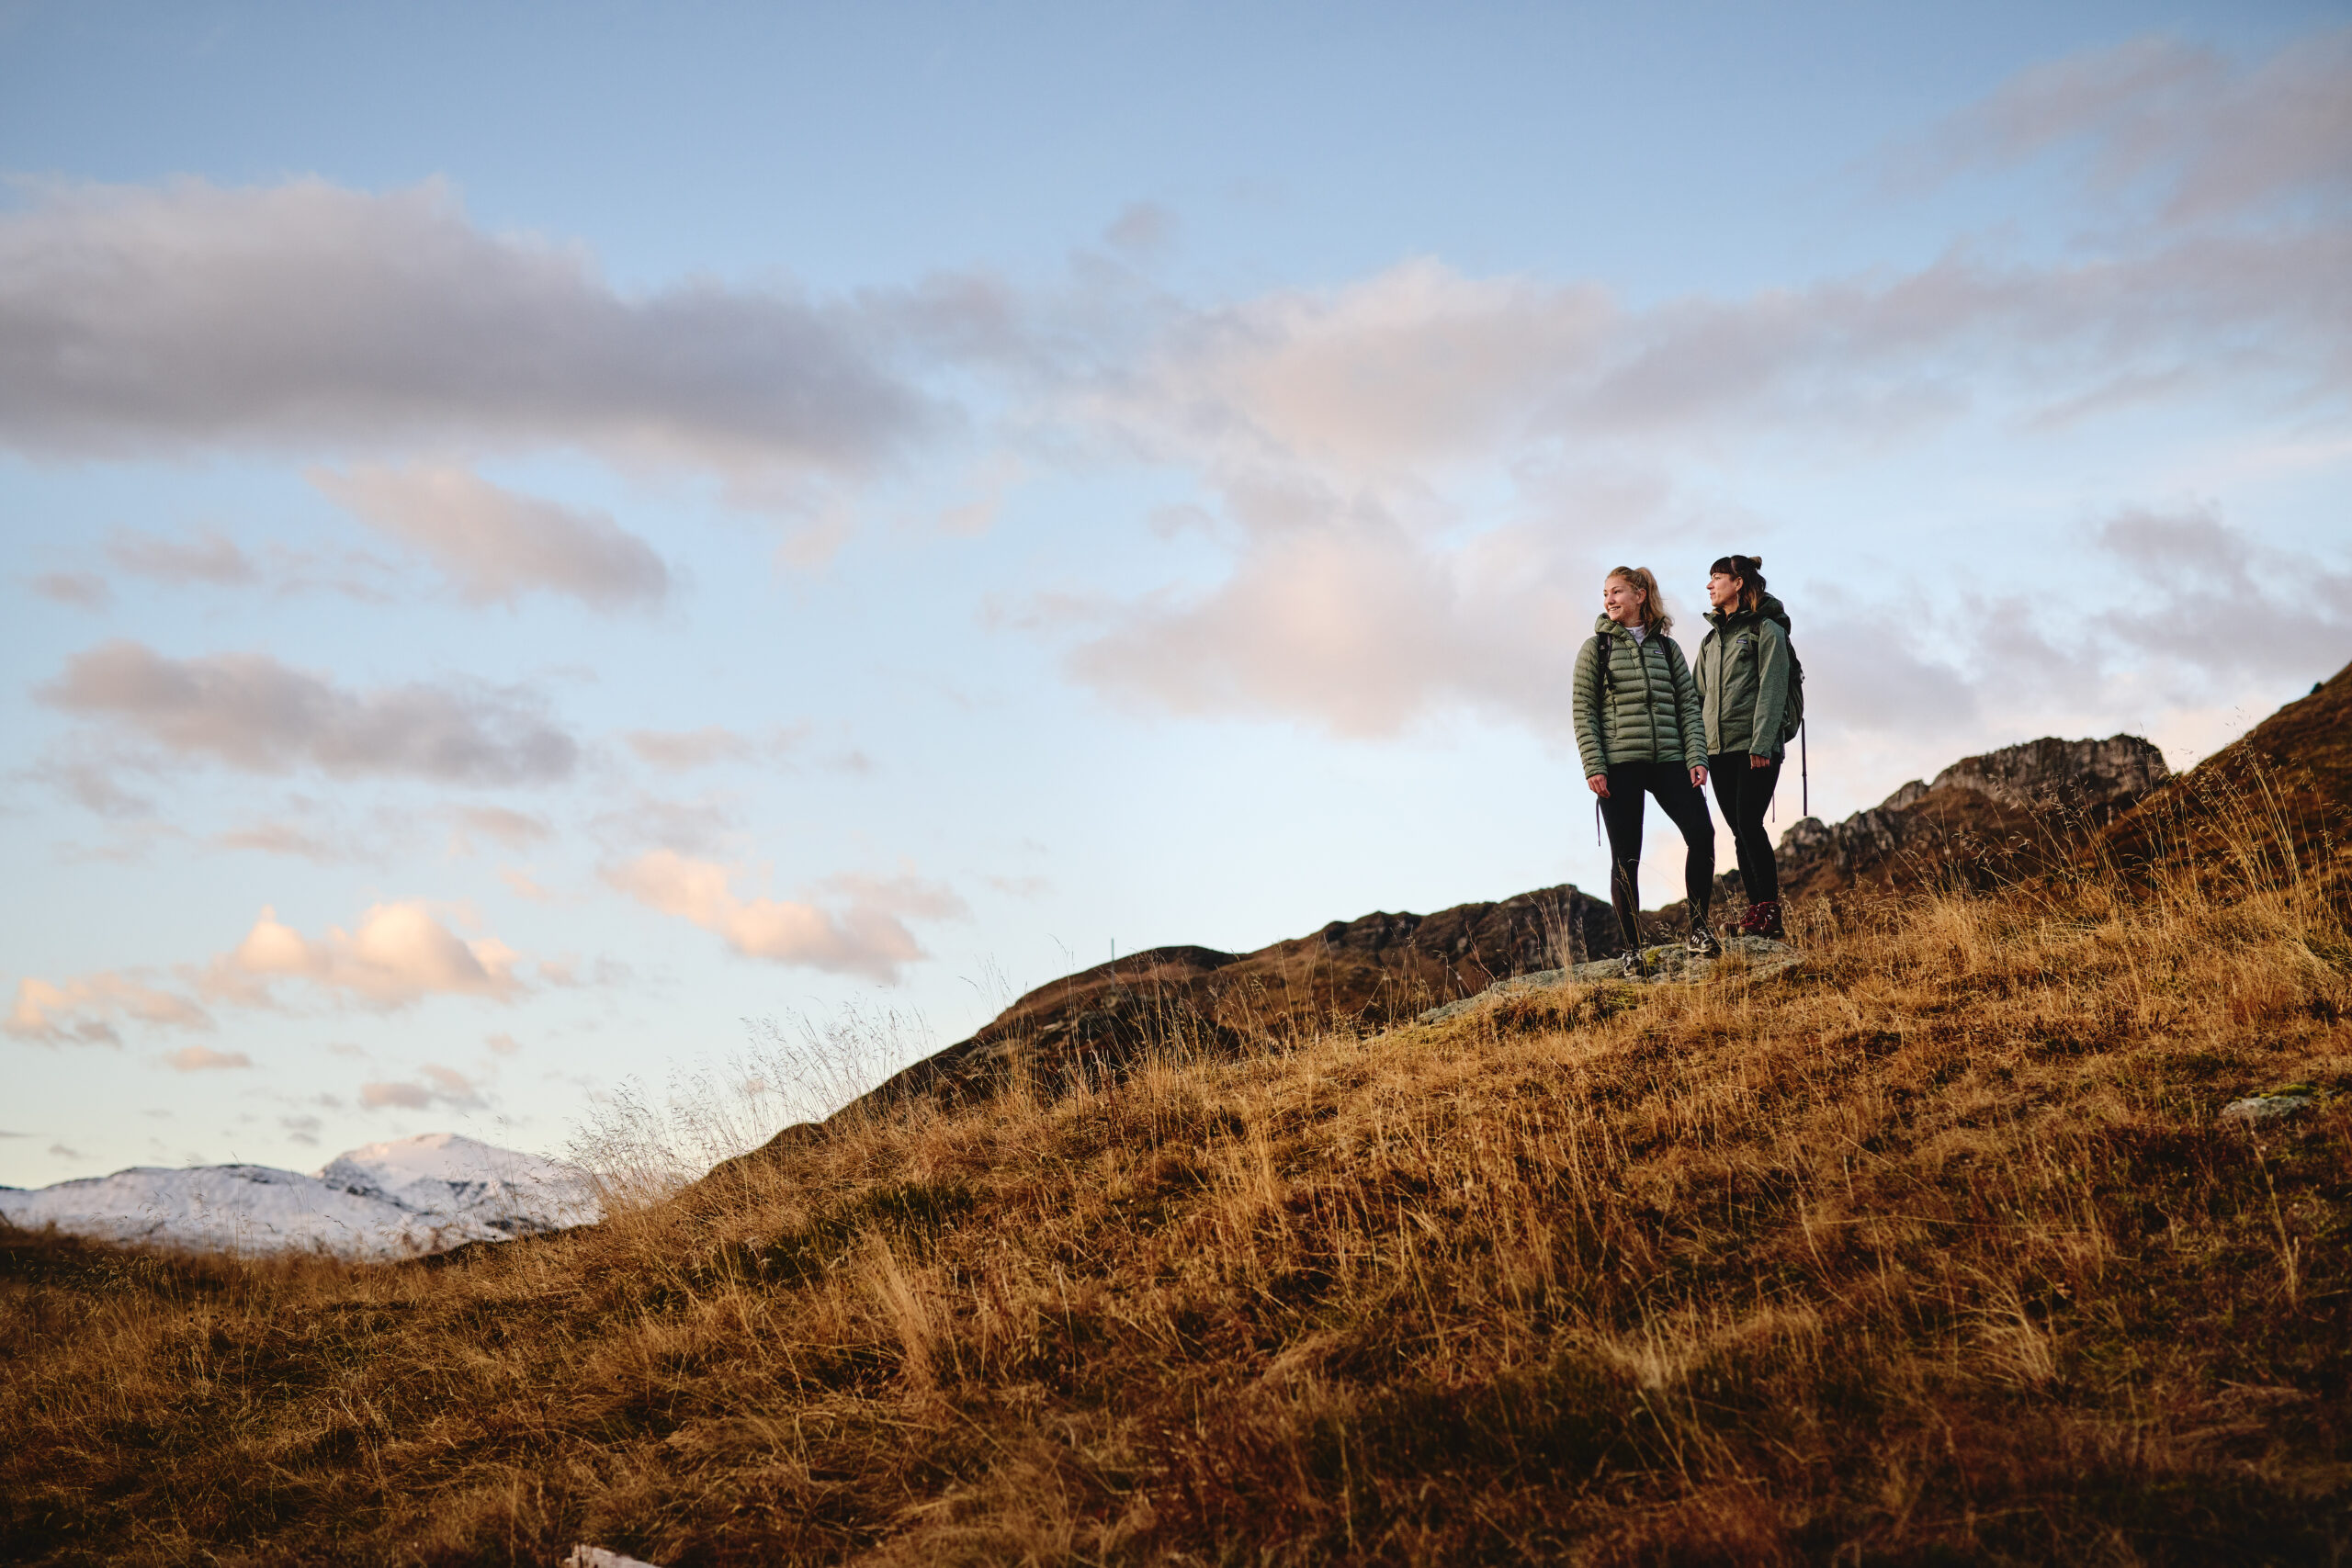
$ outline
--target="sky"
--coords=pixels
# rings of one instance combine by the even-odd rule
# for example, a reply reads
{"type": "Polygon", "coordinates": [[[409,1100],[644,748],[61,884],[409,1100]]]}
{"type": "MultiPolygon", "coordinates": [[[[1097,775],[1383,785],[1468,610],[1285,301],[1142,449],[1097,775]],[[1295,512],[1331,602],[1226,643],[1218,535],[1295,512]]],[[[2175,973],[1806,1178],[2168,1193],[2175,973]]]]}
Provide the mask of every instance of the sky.
{"type": "MultiPolygon", "coordinates": [[[[754,1111],[780,1124],[967,1032],[1024,990],[1114,954],[1179,942],[1244,951],[1377,909],[1429,910],[1606,874],[1571,737],[1566,680],[1612,565],[1653,568],[1690,650],[1713,558],[1760,554],[1806,665],[1810,807],[1832,821],[1968,754],[2046,735],[2145,734],[2185,767],[2352,660],[2352,6],[1229,6],[50,5],[0,5],[0,1184],[32,1186],[132,1166],[243,1161],[309,1168],[357,1144],[444,1129],[550,1154],[760,1078],[754,1111]]],[[[1677,897],[1679,849],[1653,819],[1645,892],[1677,897]]]]}

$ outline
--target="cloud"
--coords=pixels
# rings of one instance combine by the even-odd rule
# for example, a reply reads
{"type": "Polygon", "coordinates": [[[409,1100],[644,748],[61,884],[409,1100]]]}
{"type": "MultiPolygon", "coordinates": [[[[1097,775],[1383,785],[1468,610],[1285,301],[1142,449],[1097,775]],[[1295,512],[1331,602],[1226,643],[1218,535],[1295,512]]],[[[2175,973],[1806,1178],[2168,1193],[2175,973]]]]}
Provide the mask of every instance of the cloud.
{"type": "Polygon", "coordinates": [[[487,1048],[494,1054],[504,1055],[514,1055],[521,1049],[520,1044],[511,1033],[500,1032],[486,1036],[484,1043],[487,1048]]]}
{"type": "Polygon", "coordinates": [[[451,814],[460,825],[458,841],[463,853],[472,852],[466,834],[478,831],[510,849],[526,849],[552,836],[553,829],[540,818],[501,807],[468,807],[453,808],[451,814]]]}
{"type": "Polygon", "coordinates": [[[2150,657],[2210,676],[2331,675],[2352,651],[2352,562],[2283,552],[2230,526],[2210,507],[2177,511],[2130,510],[2108,520],[2096,530],[2096,546],[2140,591],[2095,618],[2103,634],[2150,657]]]}
{"type": "Polygon", "coordinates": [[[185,1072],[217,1069],[235,1069],[251,1068],[254,1065],[249,1055],[242,1052],[220,1052],[199,1045],[189,1045],[164,1058],[164,1063],[177,1071],[185,1072]]]}
{"type": "Polygon", "coordinates": [[[209,531],[198,541],[175,540],[126,530],[116,533],[108,541],[106,554],[119,568],[132,574],[175,585],[198,582],[219,586],[248,585],[260,580],[260,571],[240,547],[217,531],[209,531]]]}
{"type": "Polygon", "coordinates": [[[434,995],[467,995],[511,1002],[526,989],[512,972],[520,955],[495,938],[463,941],[447,929],[421,901],[379,904],[369,908],[353,933],[333,927],[316,940],[305,938],[266,908],[239,946],[212,963],[201,978],[207,996],[248,1005],[273,1005],[275,984],[293,978],[373,1008],[396,1010],[434,995]]]}
{"type": "Polygon", "coordinates": [[[652,766],[670,772],[685,772],[722,762],[747,762],[758,760],[765,749],[745,737],[722,726],[711,725],[695,729],[680,731],[636,730],[625,733],[624,740],[639,760],[652,766]]]}
{"type": "Polygon", "coordinates": [[[46,1043],[120,1043],[117,1021],[129,1019],[161,1027],[210,1029],[214,1021],[197,1002],[119,972],[104,971],[56,983],[29,976],[19,980],[14,1006],[2,1030],[15,1038],[46,1043]]]}
{"type": "MultiPolygon", "coordinates": [[[[1811,464],[1869,464],[1968,425],[2024,441],[2146,405],[2336,419],[2352,383],[2352,330],[2340,279],[2352,274],[2352,29],[2245,65],[2162,41],[2075,62],[2051,75],[2021,77],[1948,130],[1973,158],[2010,159],[2080,141],[2158,194],[2155,218],[2109,221],[2053,258],[2010,259],[1987,245],[1959,244],[1922,265],[1732,295],[1693,295],[1638,304],[1590,281],[1470,276],[1426,257],[1329,289],[1284,289],[1212,308],[1159,296],[1143,345],[1056,384],[1058,417],[1117,452],[1191,476],[1198,493],[1162,532],[1203,535],[1222,565],[1141,592],[1057,586],[1010,615],[1059,643],[1072,677],[1121,705],[1171,713],[1278,716],[1340,735],[1383,735],[1467,705],[1555,731],[1566,720],[1558,695],[1606,539],[1718,533],[1735,510],[1699,491],[1710,474],[1770,472],[1797,442],[1811,464]]],[[[1863,723],[1902,726],[1966,697],[1954,662],[1909,656],[1860,614],[1806,622],[1826,680],[1847,686],[1863,723]]],[[[2326,610],[2285,616],[2281,644],[2307,649],[2334,634],[2326,610]]]]}
{"type": "Polygon", "coordinates": [[[120,754],[119,748],[67,742],[26,770],[26,776],[48,784],[87,810],[102,818],[125,822],[150,817],[155,806],[152,797],[128,787],[126,775],[154,774],[152,759],[120,754]]]}
{"type": "Polygon", "coordinates": [[[477,1083],[464,1074],[442,1066],[427,1064],[421,1069],[422,1081],[377,1081],[363,1084],[359,1093],[360,1105],[368,1109],[425,1110],[439,1107],[455,1110],[477,1109],[484,1103],[477,1083]]]}
{"type": "Polygon", "coordinates": [[[559,896],[538,883],[527,868],[503,864],[497,872],[502,882],[517,896],[534,902],[551,903],[560,901],[559,896]]]}
{"type": "Polygon", "coordinates": [[[1008,454],[999,453],[978,466],[968,477],[967,482],[976,493],[972,499],[942,512],[937,523],[941,533],[962,537],[978,537],[987,534],[1001,515],[1011,491],[1027,475],[1024,464],[1008,454]]]}
{"type": "Polygon", "coordinates": [[[103,609],[112,603],[112,589],[104,576],[86,572],[41,573],[29,581],[35,594],[55,603],[90,610],[103,609]]]}
{"type": "Polygon", "coordinates": [[[224,188],[193,179],[161,187],[46,185],[23,209],[0,214],[0,445],[38,456],[121,456],[220,448],[380,451],[410,445],[568,448],[725,470],[858,470],[881,462],[928,430],[935,418],[924,397],[888,366],[893,321],[870,303],[818,304],[784,288],[741,289],[700,280],[636,296],[615,290],[581,248],[478,229],[440,183],[375,195],[310,179],[261,188],[224,188]]]}
{"type": "Polygon", "coordinates": [[[307,478],[322,493],[369,525],[425,553],[471,603],[510,603],[533,591],[569,595],[597,610],[653,608],[665,598],[671,582],[666,566],[650,547],[601,513],[576,509],[502,488],[456,466],[415,465],[400,468],[363,465],[343,473],[313,468],[307,478]]]}
{"type": "Polygon", "coordinates": [[[945,885],[908,874],[882,877],[858,874],[843,874],[826,878],[818,885],[820,891],[847,897],[856,905],[923,919],[954,919],[965,918],[969,912],[966,902],[945,885]]]}
{"type": "Polygon", "coordinates": [[[262,559],[214,528],[194,536],[171,536],[119,528],[108,537],[105,547],[107,558],[121,571],[169,586],[262,587],[279,596],[324,590],[369,603],[384,604],[392,598],[396,568],[392,562],[364,551],[345,549],[323,553],[272,542],[262,559]]]}
{"type": "Polygon", "coordinates": [[[213,842],[220,848],[244,850],[309,860],[320,863],[330,863],[345,857],[340,850],[300,827],[284,821],[266,821],[218,835],[213,842]]]}
{"type": "Polygon", "coordinates": [[[39,701],[67,712],[109,720],[178,754],[209,756],[249,773],[282,773],[308,764],[334,776],[407,775],[456,784],[496,785],[545,783],[569,775],[578,756],[575,741],[543,717],[534,704],[512,692],[476,686],[409,685],[354,693],[258,652],[173,660],[134,641],[118,638],[74,657],[61,678],[35,691],[39,701]]]}
{"type": "Polygon", "coordinates": [[[900,966],[926,956],[900,916],[938,919],[963,913],[963,902],[944,887],[915,879],[842,878],[830,886],[846,897],[843,908],[828,909],[812,903],[738,897],[730,888],[730,873],[723,866],[657,849],[605,874],[616,889],[663,913],[684,919],[720,935],[737,953],[791,965],[860,976],[884,983],[894,983],[900,966]]]}
{"type": "Polygon", "coordinates": [[[1957,250],[1915,270],[1634,307],[1594,284],[1466,277],[1433,259],[1408,262],[1333,292],[1286,291],[1172,320],[1138,371],[1075,410],[1148,455],[1194,469],[1218,496],[1225,517],[1253,535],[1363,517],[1442,526],[1456,521],[1441,487],[1456,471],[1567,461],[1652,464],[1750,449],[1791,432],[1856,455],[1987,412],[2030,422],[2127,383],[2177,390],[2230,382],[2296,397],[2342,387],[2352,349],[2352,326],[2337,309],[2335,281],[2352,262],[2352,234],[2337,226],[2189,234],[2140,252],[2040,265],[2008,264],[1957,250]]]}
{"type": "Polygon", "coordinates": [[[741,810],[726,796],[707,793],[699,801],[673,801],[639,793],[627,807],[604,813],[593,820],[592,829],[599,839],[616,851],[631,851],[649,842],[689,855],[716,853],[739,836],[735,831],[742,820],[741,810]]]}
{"type": "Polygon", "coordinates": [[[1930,184],[1970,167],[2012,165],[2069,148],[2086,156],[2094,186],[2114,194],[2153,185],[2168,220],[2193,221],[2233,214],[2279,198],[2319,191],[2336,201],[2352,193],[2352,28],[2301,39],[2266,60],[2241,63],[2215,49],[2165,36],[2135,39],[2030,69],[1889,160],[1889,177],[1895,184],[1930,184]]]}
{"type": "Polygon", "coordinates": [[[2111,725],[2122,713],[2154,731],[2165,712],[2230,702],[2245,693],[2330,675],[2352,654],[2352,559],[2280,551],[2206,507],[2125,509],[2084,531],[2093,569],[2125,590],[2111,605],[2064,615],[2042,592],[1915,592],[1899,616],[1833,590],[1821,593],[1795,639],[1807,669],[1808,707],[1848,735],[1933,742],[1946,759],[1959,735],[1996,743],[2033,734],[2018,726],[2081,722],[2111,725]]]}
{"type": "Polygon", "coordinates": [[[1229,712],[1309,715],[1339,735],[1393,734],[1426,710],[1459,701],[1530,715],[1556,711],[1578,640],[1559,636],[1590,597],[1566,561],[1544,541],[1525,532],[1497,533],[1469,549],[1433,550],[1396,527],[1301,527],[1247,550],[1227,580],[1203,594],[1164,594],[1141,603],[1070,607],[1110,626],[1074,646],[1064,661],[1074,678],[1116,699],[1190,716],[1229,712]]]}
{"type": "Polygon", "coordinates": [[[594,987],[616,987],[628,984],[634,973],[627,964],[607,956],[598,956],[583,976],[577,960],[569,956],[540,960],[536,967],[538,976],[545,983],[565,988],[594,987]]]}
{"type": "MultiPolygon", "coordinates": [[[[280,1008],[277,986],[300,981],[332,997],[375,1010],[397,1010],[434,995],[471,996],[512,1002],[528,989],[514,972],[522,956],[492,936],[468,941],[452,933],[421,900],[373,905],[351,932],[334,927],[316,939],[306,938],[265,908],[240,944],[204,965],[178,964],[175,973],[208,1003],[251,1008],[280,1008]]],[[[19,980],[14,1004],[0,1031],[18,1039],[45,1043],[120,1043],[119,1022],[130,1020],[159,1028],[213,1029],[214,1018],[198,1000],[130,974],[106,970],[56,983],[31,976],[19,980]]],[[[243,1055],[190,1047],[166,1059],[180,1070],[251,1066],[243,1055]]]]}
{"type": "Polygon", "coordinates": [[[1130,203],[1104,231],[1103,238],[1112,248],[1138,258],[1153,258],[1164,254],[1174,244],[1180,226],[1176,216],[1166,208],[1148,202],[1130,203]]]}

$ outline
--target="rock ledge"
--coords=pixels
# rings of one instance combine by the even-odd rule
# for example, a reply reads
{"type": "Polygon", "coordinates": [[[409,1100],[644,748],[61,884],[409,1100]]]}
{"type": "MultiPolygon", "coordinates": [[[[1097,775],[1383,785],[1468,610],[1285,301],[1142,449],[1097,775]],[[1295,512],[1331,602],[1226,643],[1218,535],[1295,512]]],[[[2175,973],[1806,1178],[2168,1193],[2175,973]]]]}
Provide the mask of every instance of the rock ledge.
{"type": "Polygon", "coordinates": [[[1542,971],[1498,981],[1472,997],[1419,1013],[1418,1022],[1430,1023],[1458,1017],[1501,998],[1568,985],[1616,984],[1629,987],[1758,979],[1779,975],[1802,964],[1802,954],[1790,944],[1764,938],[1741,936],[1723,939],[1724,955],[1718,959],[1692,958],[1679,942],[1645,948],[1643,953],[1653,973],[1644,979],[1629,979],[1623,974],[1620,959],[1605,959],[1562,969],[1542,971]]]}

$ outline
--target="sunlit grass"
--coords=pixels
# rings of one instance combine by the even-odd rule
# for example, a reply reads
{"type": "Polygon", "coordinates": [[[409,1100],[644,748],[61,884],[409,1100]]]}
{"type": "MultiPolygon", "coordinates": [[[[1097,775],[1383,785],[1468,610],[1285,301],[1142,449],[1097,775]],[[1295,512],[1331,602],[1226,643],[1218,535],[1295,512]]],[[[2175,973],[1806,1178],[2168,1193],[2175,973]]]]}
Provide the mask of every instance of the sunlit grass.
{"type": "Polygon", "coordinates": [[[1797,910],[1807,966],[1770,981],[1523,996],[1437,1026],[1283,1039],[1237,1060],[1170,1053],[1074,1092],[855,1116],[691,1188],[681,1174],[748,1141],[732,1111],[629,1111],[583,1144],[626,1199],[603,1226],[428,1267],[154,1258],[18,1237],[0,1288],[0,1555],[23,1562],[551,1562],[585,1540],[665,1562],[2327,1561],[2350,1550],[2352,1107],[2254,1130],[2215,1120],[2225,1100],[2267,1084],[2352,1078],[2345,919],[2286,823],[2257,806],[2194,857],[2109,864],[1996,890],[1818,905],[1797,910]]]}

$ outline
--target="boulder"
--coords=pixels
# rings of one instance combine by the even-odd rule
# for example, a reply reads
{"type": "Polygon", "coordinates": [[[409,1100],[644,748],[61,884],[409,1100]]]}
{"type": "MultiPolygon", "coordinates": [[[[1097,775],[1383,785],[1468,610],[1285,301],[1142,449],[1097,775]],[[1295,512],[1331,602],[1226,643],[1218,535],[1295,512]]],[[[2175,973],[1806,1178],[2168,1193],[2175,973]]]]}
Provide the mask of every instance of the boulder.
{"type": "Polygon", "coordinates": [[[2281,1119],[2322,1106],[2335,1097],[2335,1090],[2312,1083],[2294,1083],[2232,1101],[2221,1111],[2222,1120],[2256,1123],[2281,1119]]]}

